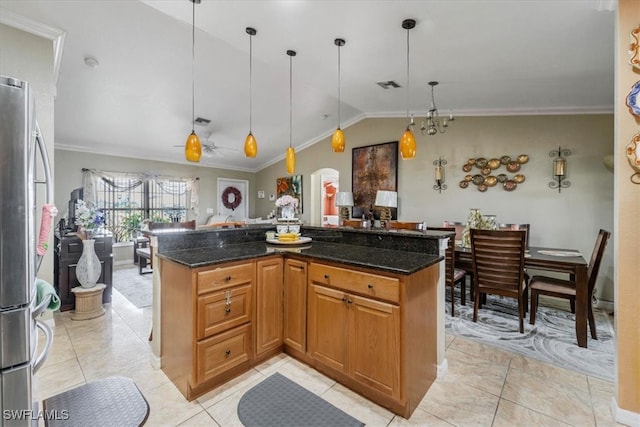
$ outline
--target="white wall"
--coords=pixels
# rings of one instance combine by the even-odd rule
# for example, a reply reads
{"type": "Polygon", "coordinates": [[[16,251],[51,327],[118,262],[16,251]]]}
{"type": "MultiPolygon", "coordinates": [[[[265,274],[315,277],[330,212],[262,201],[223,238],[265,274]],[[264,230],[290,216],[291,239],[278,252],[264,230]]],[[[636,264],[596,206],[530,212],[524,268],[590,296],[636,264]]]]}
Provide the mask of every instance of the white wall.
{"type": "MultiPolygon", "coordinates": [[[[28,81],[35,95],[36,116],[46,143],[53,172],[54,168],[54,96],[55,92],[53,66],[53,44],[51,40],[45,39],[5,25],[0,24],[0,74],[28,81]]],[[[49,249],[42,262],[37,276],[53,284],[53,251],[49,249]]],[[[49,240],[49,248],[53,248],[53,234],[49,240]]],[[[40,220],[38,216],[36,223],[39,231],[40,220]]],[[[6,204],[11,201],[1,201],[6,204]]],[[[43,199],[37,202],[42,203],[43,199]]]]}
{"type": "MultiPolygon", "coordinates": [[[[429,224],[441,224],[444,219],[465,221],[470,208],[479,208],[483,214],[496,214],[498,222],[531,223],[530,245],[572,248],[578,249],[589,259],[599,228],[613,231],[613,174],[604,167],[602,160],[604,155],[613,153],[613,115],[560,115],[548,116],[458,117],[446,133],[425,137],[415,132],[418,146],[416,159],[398,161],[399,221],[425,221],[429,224]],[[527,180],[511,193],[495,187],[484,193],[477,191],[473,185],[466,189],[459,188],[458,183],[467,174],[461,169],[469,158],[482,157],[491,158],[506,155],[513,157],[526,153],[530,159],[520,170],[527,180]],[[560,145],[574,153],[568,157],[568,177],[572,185],[560,193],[547,187],[551,180],[552,160],[548,153],[560,145]],[[434,167],[432,162],[440,156],[447,160],[446,171],[447,190],[439,193],[433,189],[434,167]]],[[[399,140],[406,124],[405,119],[366,119],[344,130],[348,147],[342,155],[331,152],[330,137],[297,153],[296,174],[303,174],[303,191],[305,199],[310,193],[309,174],[323,166],[339,170],[341,192],[351,188],[351,148],[399,140]]],[[[608,247],[601,269],[597,295],[606,301],[613,301],[613,250],[608,247]]],[[[276,178],[287,174],[283,160],[259,172],[255,179],[268,189],[274,187],[276,178]]],[[[263,215],[273,209],[271,201],[257,199],[256,214],[263,215]]],[[[301,219],[310,222],[310,212],[305,209],[301,219]]]]}

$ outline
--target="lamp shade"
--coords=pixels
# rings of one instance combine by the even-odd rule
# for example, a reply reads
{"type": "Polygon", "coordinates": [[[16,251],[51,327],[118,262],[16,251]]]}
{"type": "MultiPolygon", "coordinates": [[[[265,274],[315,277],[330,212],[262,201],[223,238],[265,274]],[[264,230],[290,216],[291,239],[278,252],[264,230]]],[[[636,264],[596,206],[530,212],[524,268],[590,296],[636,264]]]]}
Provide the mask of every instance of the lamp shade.
{"type": "Polygon", "coordinates": [[[336,195],[335,201],[335,205],[341,207],[349,207],[354,206],[353,192],[337,192],[336,195]]]}
{"type": "Polygon", "coordinates": [[[295,172],[295,165],[296,161],[295,156],[295,149],[292,147],[288,147],[286,153],[286,165],[287,173],[292,174],[295,172]]]}
{"type": "Polygon", "coordinates": [[[244,145],[244,150],[245,156],[251,158],[255,158],[257,155],[258,148],[257,146],[257,142],[255,138],[251,132],[247,135],[244,145]]]}
{"type": "Polygon", "coordinates": [[[333,151],[338,153],[340,152],[344,152],[345,148],[345,139],[344,132],[339,128],[337,128],[333,134],[332,139],[332,147],[333,151]]]}
{"type": "Polygon", "coordinates": [[[192,131],[190,135],[189,135],[185,144],[185,154],[186,160],[193,162],[199,162],[201,157],[202,151],[200,140],[195,131],[192,131]]]}
{"type": "Polygon", "coordinates": [[[393,191],[382,190],[378,190],[376,194],[375,205],[377,206],[395,208],[397,207],[397,192],[393,191]]]}
{"type": "Polygon", "coordinates": [[[403,159],[411,159],[415,158],[416,152],[416,143],[415,138],[410,128],[408,126],[401,138],[400,145],[400,154],[403,159]]]}

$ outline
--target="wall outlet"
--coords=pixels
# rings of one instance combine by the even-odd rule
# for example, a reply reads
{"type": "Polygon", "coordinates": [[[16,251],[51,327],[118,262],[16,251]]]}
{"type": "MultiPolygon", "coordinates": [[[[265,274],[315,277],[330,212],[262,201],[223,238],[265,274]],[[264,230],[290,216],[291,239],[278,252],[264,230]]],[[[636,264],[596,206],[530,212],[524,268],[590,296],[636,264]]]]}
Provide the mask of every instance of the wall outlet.
{"type": "Polygon", "coordinates": [[[214,209],[212,208],[207,208],[206,211],[207,214],[210,215],[214,214],[214,209]]]}
{"type": "Polygon", "coordinates": [[[265,192],[263,191],[258,191],[257,195],[258,199],[264,199],[265,197],[265,192]]]}

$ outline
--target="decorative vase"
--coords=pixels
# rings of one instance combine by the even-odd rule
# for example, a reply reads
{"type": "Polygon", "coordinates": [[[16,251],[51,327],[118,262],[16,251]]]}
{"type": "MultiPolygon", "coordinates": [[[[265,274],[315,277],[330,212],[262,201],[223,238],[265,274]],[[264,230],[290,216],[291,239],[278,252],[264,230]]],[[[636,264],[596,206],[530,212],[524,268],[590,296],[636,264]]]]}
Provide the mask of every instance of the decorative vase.
{"type": "Polygon", "coordinates": [[[482,217],[482,227],[480,228],[487,230],[497,230],[498,228],[495,215],[486,215],[482,217]]]}
{"type": "Polygon", "coordinates": [[[282,213],[282,218],[287,219],[294,219],[295,211],[293,206],[289,205],[284,205],[286,206],[282,206],[281,215],[282,213]]]}
{"type": "Polygon", "coordinates": [[[101,274],[101,266],[100,261],[94,250],[95,239],[87,239],[82,241],[83,243],[83,250],[81,256],[76,265],[76,277],[83,288],[94,288],[101,274]]]}
{"type": "Polygon", "coordinates": [[[483,222],[483,218],[481,214],[479,209],[470,209],[465,228],[463,232],[462,239],[462,246],[466,248],[471,248],[470,235],[470,231],[472,228],[475,229],[481,228],[483,222]]]}

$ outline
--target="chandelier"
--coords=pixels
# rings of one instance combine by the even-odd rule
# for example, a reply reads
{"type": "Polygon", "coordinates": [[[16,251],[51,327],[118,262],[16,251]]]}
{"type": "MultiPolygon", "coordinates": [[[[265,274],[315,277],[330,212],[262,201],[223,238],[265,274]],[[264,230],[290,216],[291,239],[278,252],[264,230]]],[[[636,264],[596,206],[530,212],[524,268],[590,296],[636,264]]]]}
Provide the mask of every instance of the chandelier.
{"type": "Polygon", "coordinates": [[[428,83],[431,87],[431,106],[427,113],[427,117],[422,121],[421,130],[422,135],[434,135],[438,133],[445,133],[447,128],[449,127],[449,123],[455,120],[453,115],[451,112],[448,118],[440,116],[434,100],[434,87],[440,83],[436,81],[431,81],[428,83]]]}

